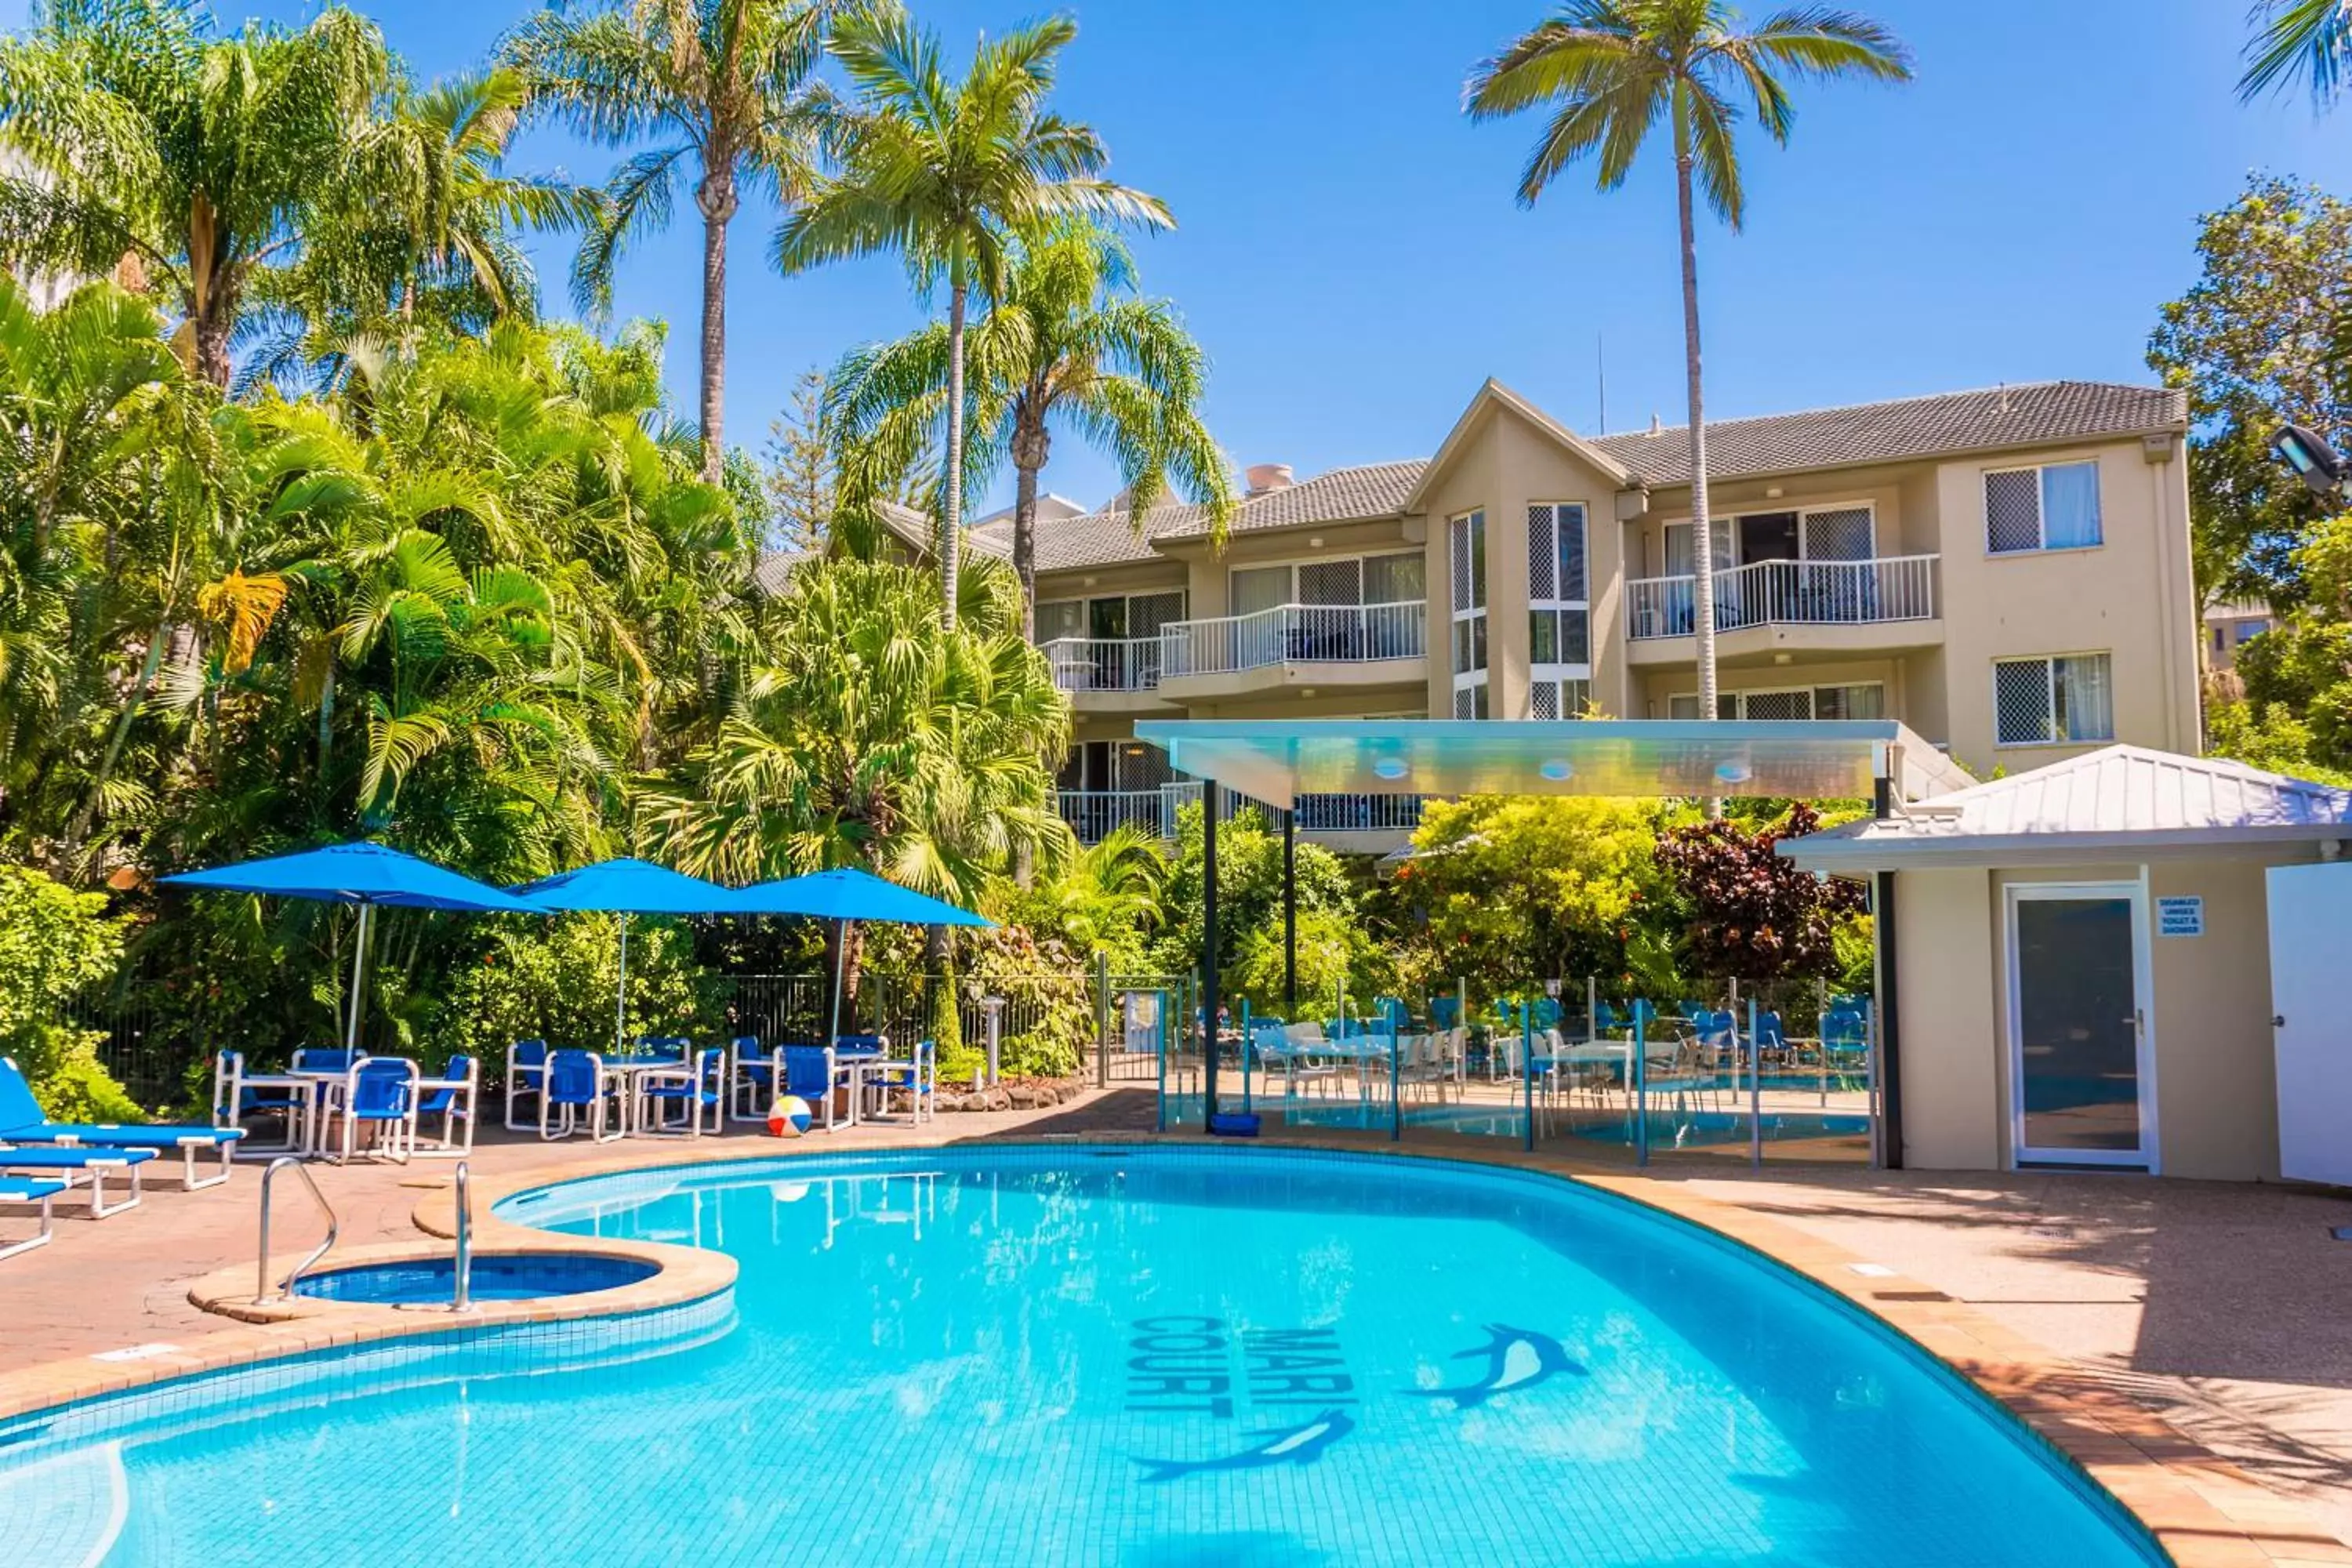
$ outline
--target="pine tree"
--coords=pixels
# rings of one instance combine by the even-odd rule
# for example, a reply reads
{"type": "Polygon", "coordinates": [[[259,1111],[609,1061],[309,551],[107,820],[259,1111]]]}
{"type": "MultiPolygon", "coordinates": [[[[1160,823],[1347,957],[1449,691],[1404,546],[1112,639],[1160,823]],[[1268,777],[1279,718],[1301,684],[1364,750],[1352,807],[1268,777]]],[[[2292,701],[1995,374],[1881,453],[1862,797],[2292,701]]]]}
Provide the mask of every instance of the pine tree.
{"type": "Polygon", "coordinates": [[[835,501],[836,468],[823,434],[821,414],[826,382],[822,372],[811,369],[796,381],[786,410],[771,423],[761,482],[771,503],[770,548],[793,551],[821,551],[827,537],[835,501]]]}

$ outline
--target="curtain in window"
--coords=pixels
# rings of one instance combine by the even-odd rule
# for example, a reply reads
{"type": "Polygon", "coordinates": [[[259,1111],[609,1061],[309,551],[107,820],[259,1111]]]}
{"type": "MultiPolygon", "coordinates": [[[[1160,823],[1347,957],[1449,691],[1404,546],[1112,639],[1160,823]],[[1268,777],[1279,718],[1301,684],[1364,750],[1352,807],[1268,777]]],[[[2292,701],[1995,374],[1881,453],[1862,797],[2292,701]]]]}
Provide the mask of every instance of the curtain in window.
{"type": "Polygon", "coordinates": [[[1369,605],[1408,603],[1423,600],[1425,596],[1424,556],[1417,552],[1366,557],[1363,563],[1363,601],[1369,605]]]}
{"type": "Polygon", "coordinates": [[[1036,641],[1040,646],[1059,638],[1085,637],[1087,623],[1086,603],[1081,600],[1044,601],[1036,605],[1036,641]]]}
{"type": "MultiPolygon", "coordinates": [[[[1664,532],[1666,562],[1665,574],[1670,576],[1693,575],[1694,547],[1692,524],[1684,522],[1665,525],[1664,532]]],[[[1728,520],[1718,520],[1712,525],[1710,544],[1717,572],[1727,571],[1732,566],[1734,524],[1728,520]]]]}
{"type": "Polygon", "coordinates": [[[2053,549],[2095,545],[2101,542],[2097,463],[2086,462],[2047,467],[2041,470],[2043,548],[2053,549]]]}
{"type": "Polygon", "coordinates": [[[1236,616],[1244,616],[1276,607],[1289,601],[1291,579],[1290,567],[1286,566],[1234,570],[1230,576],[1231,603],[1228,613],[1236,616]]]}
{"type": "Polygon", "coordinates": [[[2105,654],[2056,659],[2053,663],[2058,734],[2070,741],[2103,741],[2114,738],[2111,659],[2105,654]]]}

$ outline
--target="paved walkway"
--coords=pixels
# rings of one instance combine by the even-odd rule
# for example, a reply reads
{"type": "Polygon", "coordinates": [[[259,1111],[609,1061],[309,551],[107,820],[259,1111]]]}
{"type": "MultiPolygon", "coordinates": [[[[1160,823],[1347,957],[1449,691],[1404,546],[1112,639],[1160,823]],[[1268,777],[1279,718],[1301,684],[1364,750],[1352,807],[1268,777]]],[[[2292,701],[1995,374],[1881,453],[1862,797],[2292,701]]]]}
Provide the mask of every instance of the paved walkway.
{"type": "MultiPolygon", "coordinates": [[[[2330,1227],[2352,1225],[2352,1200],[2275,1188],[2079,1175],[1888,1173],[1820,1166],[1750,1173],[1712,1163],[1653,1169],[1649,1180],[1756,1214],[1891,1268],[1928,1292],[1941,1292],[2047,1352],[2070,1373],[2158,1415],[2304,1507],[2346,1543],[2338,1555],[2315,1547],[2309,1560],[2352,1563],[2352,1245],[2332,1239],[2330,1227]]],[[[9,1328],[0,1343],[0,1372],[199,1336],[223,1325],[187,1302],[190,1280],[255,1257],[258,1167],[246,1167],[227,1187],[184,1194],[160,1178],[142,1208],[96,1224],[66,1210],[54,1246],[0,1264],[0,1299],[9,1328]]],[[[827,1137],[824,1147],[846,1150],[982,1138],[1150,1132],[1151,1094],[1130,1088],[1044,1110],[943,1117],[922,1130],[867,1127],[827,1137]]],[[[450,1177],[446,1161],[314,1167],[351,1243],[418,1240],[411,1211],[450,1177]]],[[[657,1150],[640,1144],[542,1143],[498,1132],[485,1137],[472,1162],[479,1176],[551,1175],[657,1150]]],[[[280,1183],[278,1251],[317,1234],[305,1194],[280,1183]]],[[[776,1146],[747,1127],[722,1141],[751,1157],[776,1146]]]]}

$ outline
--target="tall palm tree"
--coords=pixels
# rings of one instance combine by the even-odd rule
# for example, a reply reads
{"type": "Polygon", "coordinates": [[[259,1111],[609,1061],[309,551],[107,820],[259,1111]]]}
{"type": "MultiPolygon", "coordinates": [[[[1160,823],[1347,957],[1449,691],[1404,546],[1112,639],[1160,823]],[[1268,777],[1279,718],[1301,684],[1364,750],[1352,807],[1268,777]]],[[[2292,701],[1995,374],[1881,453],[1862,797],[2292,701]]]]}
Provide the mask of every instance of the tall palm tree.
{"type": "Polygon", "coordinates": [[[964,465],[967,310],[974,288],[990,296],[1003,289],[1015,235],[1078,216],[1172,228],[1173,220],[1160,200],[1102,177],[1108,153],[1092,129],[1065,120],[1047,106],[1059,53],[1076,37],[1076,23],[1063,16],[1026,26],[979,45],[962,80],[950,80],[937,39],[896,10],[852,16],[836,27],[831,46],[860,93],[860,105],[839,130],[841,169],[814,201],[789,215],[774,237],[772,259],[787,275],[828,260],[880,253],[901,256],[921,289],[944,278],[948,288],[945,479],[941,488],[941,615],[945,625],[955,624],[964,465]]]}
{"type": "MultiPolygon", "coordinates": [[[[967,338],[968,416],[981,434],[966,446],[966,491],[1008,458],[1017,474],[1012,562],[1022,590],[1022,634],[1034,639],[1035,503],[1055,430],[1066,430],[1107,451],[1121,470],[1131,515],[1139,523],[1170,486],[1205,509],[1219,543],[1234,505],[1226,461],[1198,411],[1205,389],[1206,358],[1170,301],[1135,296],[1131,258],[1117,237],[1090,223],[1070,221],[1019,242],[1002,289],[967,338]]],[[[935,322],[898,342],[851,351],[826,382],[825,426],[840,439],[916,452],[945,410],[950,370],[947,327],[935,322]]]]}
{"type": "Polygon", "coordinates": [[[794,207],[811,191],[829,97],[814,77],[842,0],[613,0],[605,8],[579,15],[552,7],[526,21],[505,43],[504,58],[523,74],[534,100],[580,135],[615,149],[656,142],[624,160],[606,189],[607,212],[590,230],[575,262],[572,287],[581,308],[600,315],[609,310],[615,262],[631,239],[667,226],[681,171],[692,171],[694,201],[703,224],[699,413],[703,479],[715,485],[722,478],[727,237],[747,188],[794,207]]]}
{"type": "Polygon", "coordinates": [[[181,313],[188,360],[200,375],[225,389],[231,379],[230,338],[257,273],[297,254],[308,217],[337,194],[354,168],[354,152],[392,79],[392,61],[375,24],[332,5],[296,31],[254,23],[234,37],[213,37],[208,8],[191,0],[56,0],[34,31],[0,42],[0,147],[19,156],[31,173],[0,176],[0,252],[29,268],[101,277],[129,258],[181,313]]]}
{"type": "Polygon", "coordinates": [[[1749,30],[1725,0],[1563,0],[1555,15],[1475,68],[1465,88],[1465,111],[1480,121],[1549,105],[1554,110],[1523,172],[1517,194],[1522,205],[1532,205],[1570,163],[1595,155],[1600,190],[1619,189],[1661,117],[1670,123],[1677,193],[1688,418],[1697,671],[1701,715],[1715,718],[1717,700],[1712,531],[1709,513],[1695,234],[1695,184],[1717,216],[1736,233],[1744,223],[1744,191],[1734,132],[1746,97],[1759,124],[1774,142],[1786,144],[1795,114],[1783,77],[1809,80],[1849,75],[1903,81],[1912,75],[1908,51],[1884,26],[1853,13],[1813,5],[1777,13],[1749,30]]]}
{"type": "Polygon", "coordinates": [[[2255,8],[2256,30],[2246,49],[2247,67],[2238,85],[2241,97],[2248,100],[2301,79],[2306,79],[2315,103],[2323,108],[2334,102],[2347,64],[2352,66],[2352,0],[2263,0],[2255,8]]]}

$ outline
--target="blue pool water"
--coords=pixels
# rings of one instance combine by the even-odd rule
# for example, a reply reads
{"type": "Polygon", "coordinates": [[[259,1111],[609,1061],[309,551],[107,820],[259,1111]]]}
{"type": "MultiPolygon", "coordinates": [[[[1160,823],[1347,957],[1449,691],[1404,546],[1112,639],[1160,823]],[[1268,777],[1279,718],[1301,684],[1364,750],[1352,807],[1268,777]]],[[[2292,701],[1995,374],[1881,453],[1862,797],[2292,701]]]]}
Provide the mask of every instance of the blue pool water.
{"type": "MultiPolygon", "coordinates": [[[[469,1276],[469,1295],[476,1300],[499,1300],[569,1295],[619,1288],[651,1277],[656,1267],[639,1259],[599,1256],[486,1255],[474,1258],[469,1276]]],[[[454,1297],[455,1264],[452,1257],[326,1270],[301,1279],[296,1293],[303,1297],[377,1304],[416,1305],[448,1303],[454,1297]]]]}
{"type": "Polygon", "coordinates": [[[268,1393],[202,1379],[125,1416],[0,1428],[0,1542],[100,1544],[105,1564],[1877,1564],[2107,1568],[2160,1561],[2141,1536],[2027,1435],[1924,1358],[1819,1291],[1726,1244],[1604,1195],[1545,1179],[1426,1161],[1228,1148],[1134,1151],[1064,1147],[807,1158],[604,1178],[508,1200],[502,1215],[566,1232],[724,1247],[740,1261],[733,1319],[675,1344],[598,1356],[588,1327],[551,1360],[382,1352],[383,1364],[268,1393]]]}

